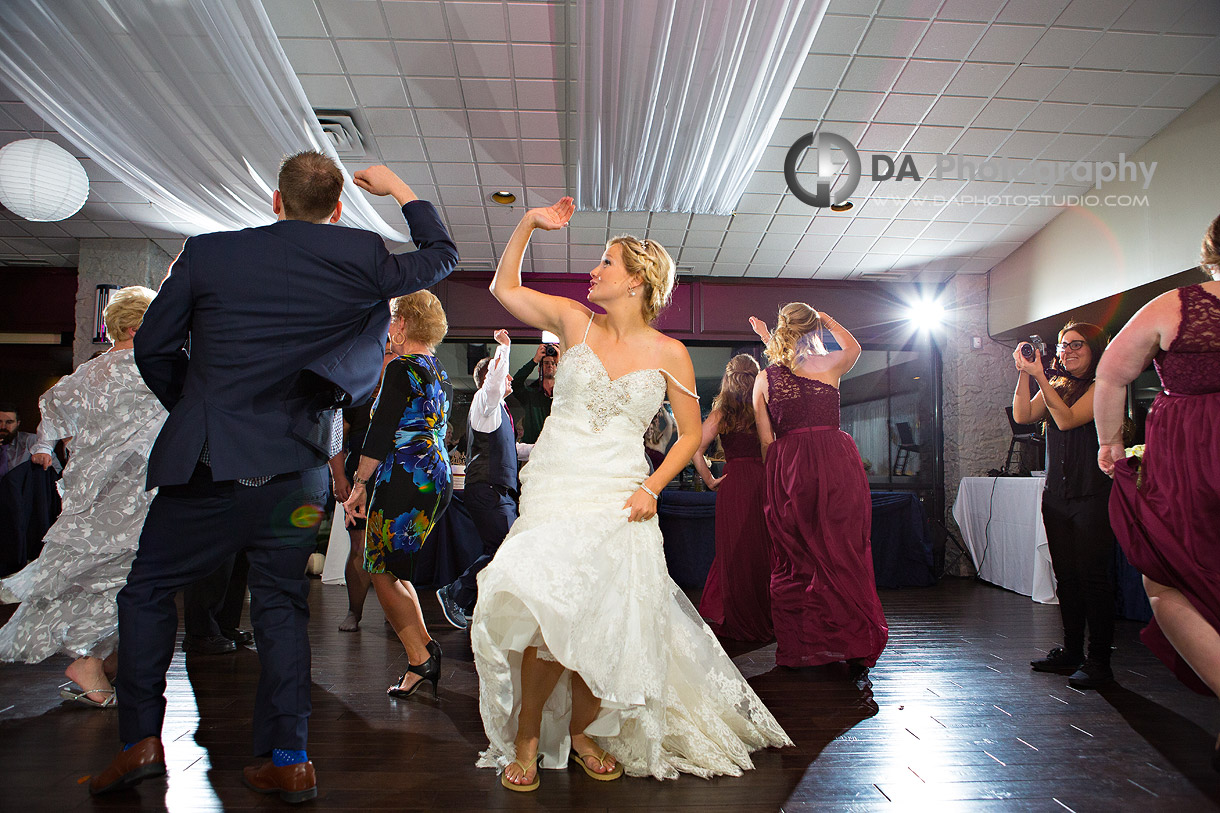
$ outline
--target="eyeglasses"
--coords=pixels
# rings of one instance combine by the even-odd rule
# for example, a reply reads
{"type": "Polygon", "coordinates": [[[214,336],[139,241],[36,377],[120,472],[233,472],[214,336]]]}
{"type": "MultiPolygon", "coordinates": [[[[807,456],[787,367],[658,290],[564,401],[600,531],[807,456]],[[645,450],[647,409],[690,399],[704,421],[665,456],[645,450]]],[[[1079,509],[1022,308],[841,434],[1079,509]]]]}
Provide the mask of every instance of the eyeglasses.
{"type": "Polygon", "coordinates": [[[1062,353],[1068,350],[1077,351],[1081,350],[1086,344],[1086,342],[1081,340],[1074,340],[1069,342],[1062,342],[1057,345],[1058,352],[1062,353]]]}

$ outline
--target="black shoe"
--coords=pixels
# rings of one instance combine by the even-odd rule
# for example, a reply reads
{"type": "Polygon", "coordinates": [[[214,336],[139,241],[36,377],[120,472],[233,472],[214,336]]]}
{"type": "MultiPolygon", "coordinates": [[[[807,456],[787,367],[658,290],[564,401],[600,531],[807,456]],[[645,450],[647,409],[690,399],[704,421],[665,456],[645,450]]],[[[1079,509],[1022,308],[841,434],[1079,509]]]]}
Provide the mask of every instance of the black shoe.
{"type": "Polygon", "coordinates": [[[221,632],[222,637],[229,639],[239,646],[248,645],[254,643],[254,635],[252,631],[241,629],[223,629],[222,627],[221,632]]]}
{"type": "Polygon", "coordinates": [[[464,630],[468,628],[469,622],[465,612],[452,597],[451,590],[451,585],[446,585],[437,590],[436,595],[446,621],[452,626],[458,629],[464,630]]]}
{"type": "Polygon", "coordinates": [[[402,675],[398,680],[395,686],[390,687],[387,691],[388,696],[404,699],[408,698],[418,691],[426,682],[430,682],[433,687],[434,698],[437,694],[440,672],[440,655],[433,654],[427,661],[418,665],[409,665],[408,673],[419,675],[421,679],[405,689],[400,688],[407,674],[402,675]]]}
{"type": "Polygon", "coordinates": [[[1114,683],[1114,677],[1113,672],[1109,664],[1089,659],[1085,661],[1081,668],[1072,674],[1068,679],[1069,686],[1078,689],[1099,689],[1114,683]]]}
{"type": "Polygon", "coordinates": [[[237,646],[235,642],[221,635],[213,636],[199,636],[185,635],[182,644],[182,650],[188,654],[205,655],[214,655],[236,652],[237,646]]]}
{"type": "Polygon", "coordinates": [[[435,640],[430,640],[427,645],[430,656],[435,657],[438,661],[442,658],[443,654],[441,647],[435,640]]]}
{"type": "Polygon", "coordinates": [[[1074,673],[1081,668],[1084,663],[1084,657],[1080,655],[1068,655],[1060,646],[1051,650],[1045,658],[1030,661],[1030,666],[1036,672],[1053,673],[1069,675],[1074,673]]]}

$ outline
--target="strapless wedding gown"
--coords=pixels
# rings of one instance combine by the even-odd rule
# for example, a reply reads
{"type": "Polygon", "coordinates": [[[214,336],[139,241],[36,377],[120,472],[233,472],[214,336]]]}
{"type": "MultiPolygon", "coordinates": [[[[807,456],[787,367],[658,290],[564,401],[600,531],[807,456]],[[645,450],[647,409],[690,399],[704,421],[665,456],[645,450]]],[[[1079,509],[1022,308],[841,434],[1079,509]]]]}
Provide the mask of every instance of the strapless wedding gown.
{"type": "Polygon", "coordinates": [[[570,671],[578,672],[601,703],[601,713],[586,732],[618,759],[628,775],[673,778],[680,772],[706,777],[722,774],[737,775],[753,766],[750,751],[793,743],[732,663],[684,593],[668,576],[657,518],[631,523],[623,506],[649,473],[641,437],[666,396],[666,372],[640,369],[612,381],[597,355],[583,342],[566,352],[557,372],[551,413],[522,473],[520,516],[491,563],[478,576],[478,599],[471,627],[471,641],[480,682],[480,710],[490,744],[477,765],[502,768],[513,758],[520,693],[520,667],[523,650],[536,645],[542,658],[558,661],[568,669],[546,705],[542,721],[540,750],[544,768],[564,768],[569,750],[570,671]]]}

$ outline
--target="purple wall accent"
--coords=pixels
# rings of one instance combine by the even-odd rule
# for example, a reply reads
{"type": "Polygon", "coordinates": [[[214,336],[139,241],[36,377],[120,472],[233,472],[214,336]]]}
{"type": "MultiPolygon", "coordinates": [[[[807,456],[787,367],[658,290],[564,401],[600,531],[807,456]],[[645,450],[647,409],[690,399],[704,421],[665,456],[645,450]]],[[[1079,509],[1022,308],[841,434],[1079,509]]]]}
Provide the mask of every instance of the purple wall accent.
{"type": "MultiPolygon", "coordinates": [[[[661,314],[655,326],[667,334],[684,341],[735,343],[757,340],[748,323],[748,316],[758,316],[773,326],[779,306],[792,301],[802,301],[827,312],[844,325],[866,346],[892,347],[908,343],[909,333],[905,312],[906,304],[919,298],[922,287],[916,284],[843,281],[760,280],[730,279],[718,277],[681,277],[675,288],[670,306],[661,314]]],[[[486,340],[496,328],[506,328],[514,338],[535,338],[537,331],[511,318],[489,292],[491,273],[458,271],[434,288],[445,308],[450,327],[449,338],[486,340]]],[[[588,285],[585,275],[525,274],[525,284],[545,293],[566,297],[585,303],[588,285]]]]}

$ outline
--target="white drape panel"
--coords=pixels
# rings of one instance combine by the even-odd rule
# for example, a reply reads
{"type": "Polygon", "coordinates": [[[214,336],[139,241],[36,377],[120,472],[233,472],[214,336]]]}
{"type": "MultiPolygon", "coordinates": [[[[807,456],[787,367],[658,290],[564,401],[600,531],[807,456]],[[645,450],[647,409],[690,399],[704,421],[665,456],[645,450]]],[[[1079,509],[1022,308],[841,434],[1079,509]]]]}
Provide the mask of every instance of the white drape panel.
{"type": "MultiPolygon", "coordinates": [[[[3,3],[0,12],[0,76],[25,103],[92,160],[182,224],[188,234],[261,225],[271,222],[270,197],[283,156],[311,147],[337,157],[321,129],[260,2],[248,0],[23,0],[3,3]]],[[[386,224],[349,179],[344,198],[343,223],[370,229],[391,240],[403,242],[408,238],[386,224]]]]}
{"type": "Polygon", "coordinates": [[[575,3],[576,83],[576,130],[569,133],[576,156],[577,203],[580,209],[618,211],[639,210],[731,214],[771,137],[805,59],[829,0],[583,0],[575,3]]]}

